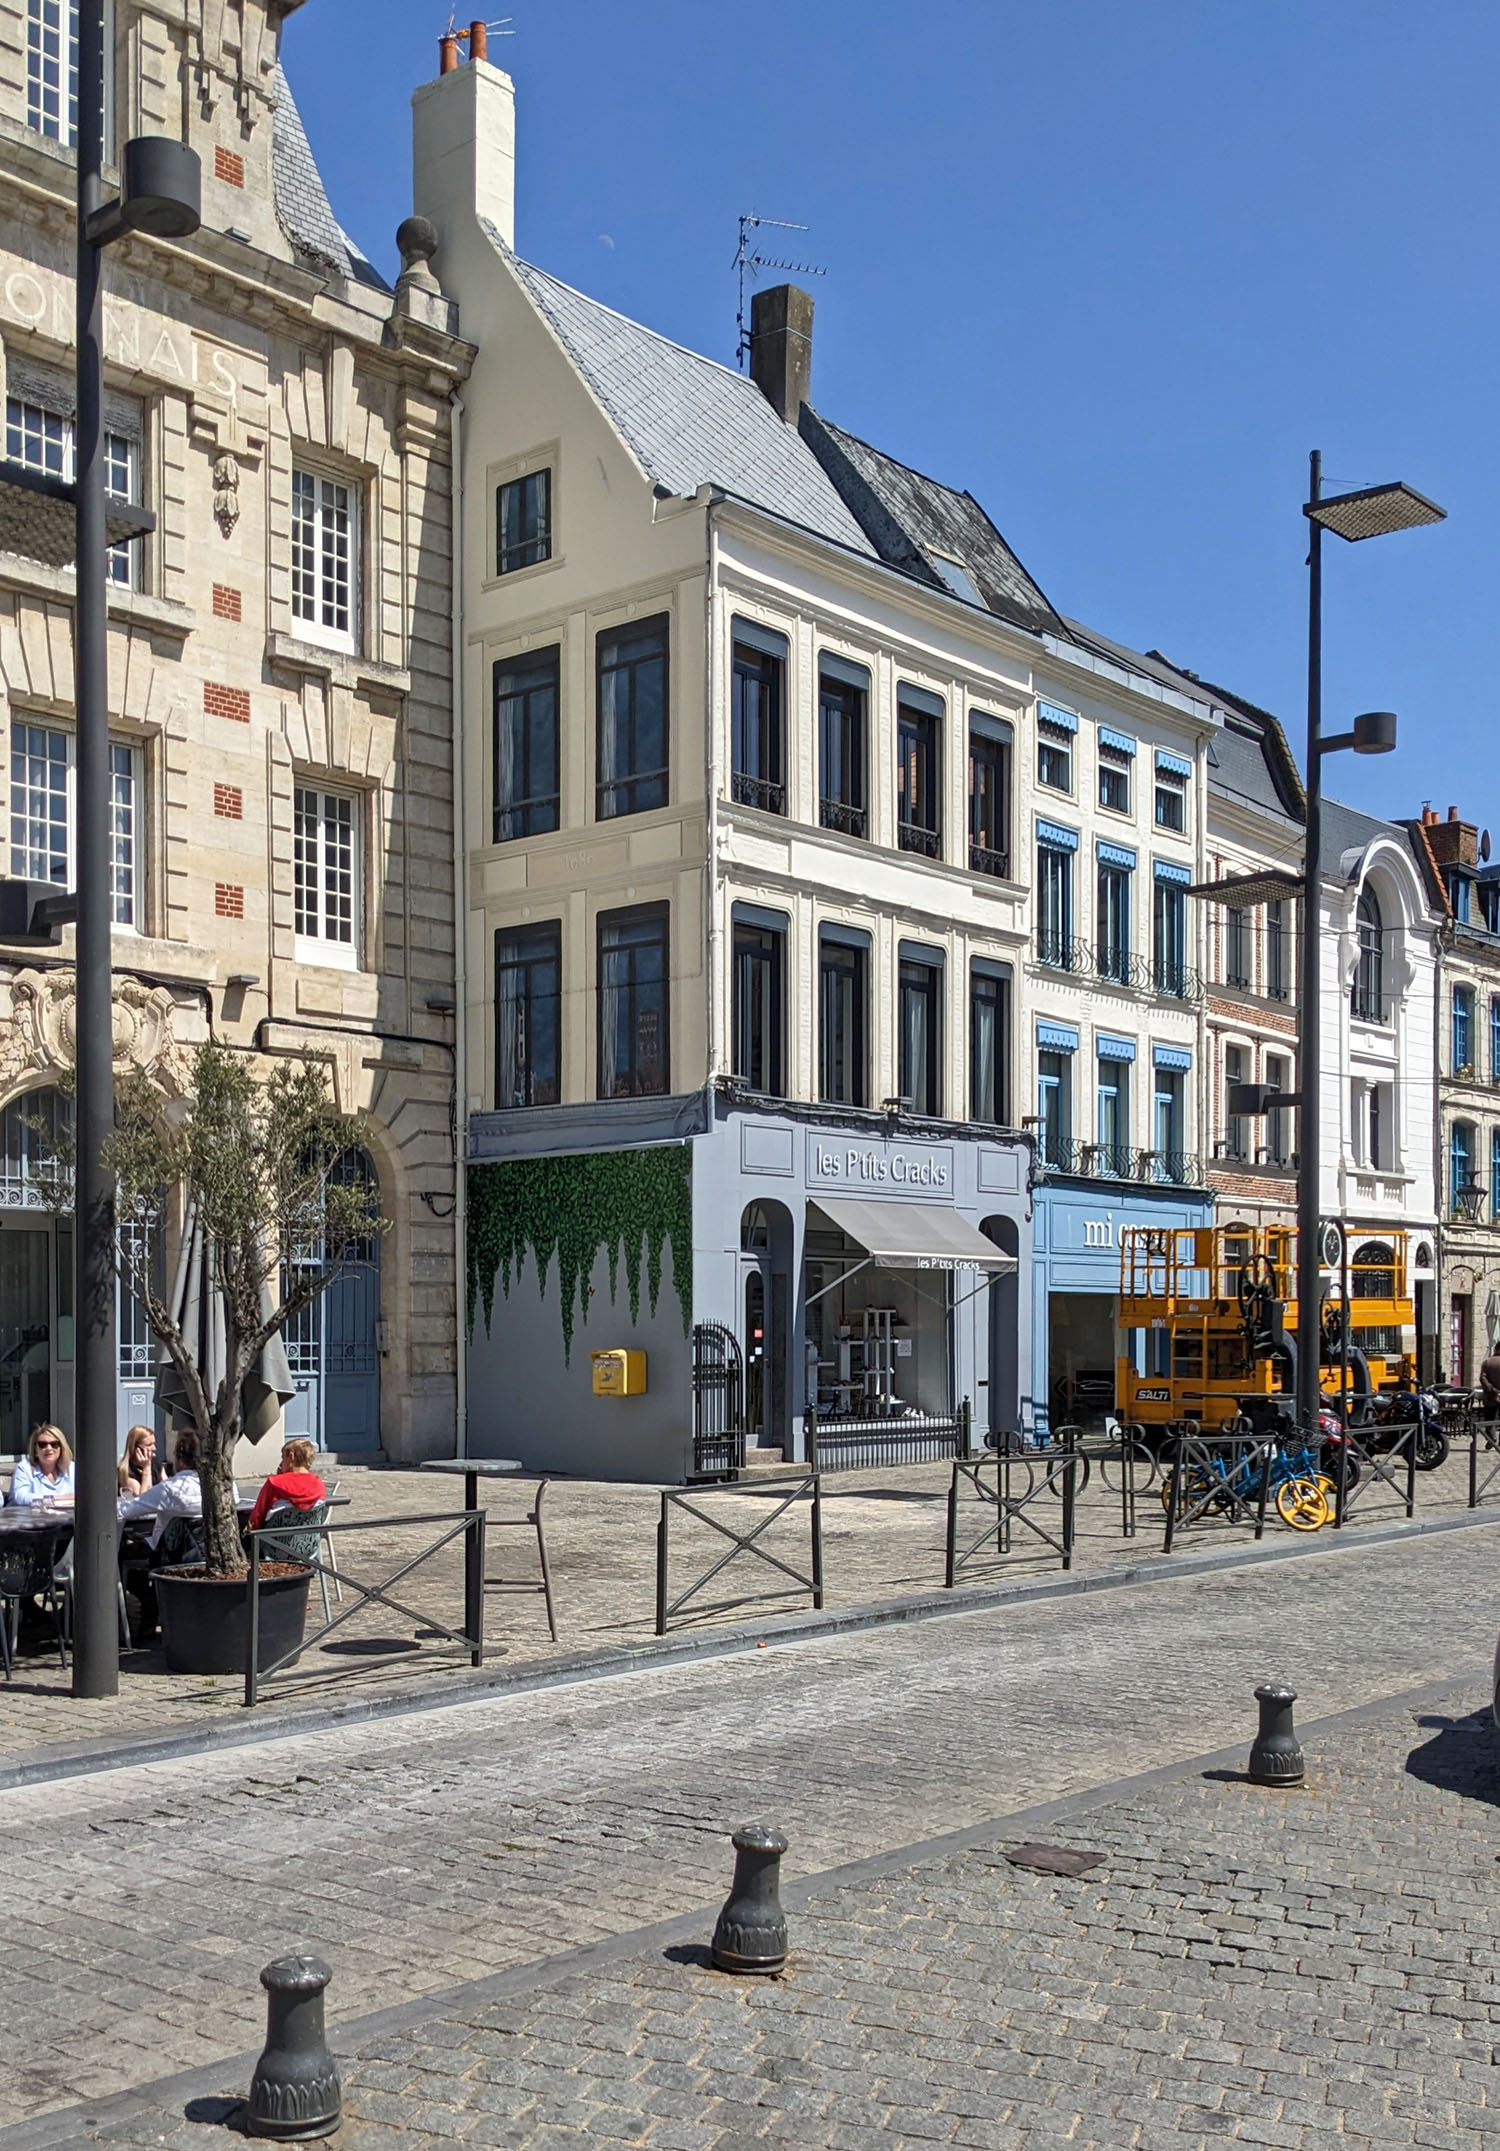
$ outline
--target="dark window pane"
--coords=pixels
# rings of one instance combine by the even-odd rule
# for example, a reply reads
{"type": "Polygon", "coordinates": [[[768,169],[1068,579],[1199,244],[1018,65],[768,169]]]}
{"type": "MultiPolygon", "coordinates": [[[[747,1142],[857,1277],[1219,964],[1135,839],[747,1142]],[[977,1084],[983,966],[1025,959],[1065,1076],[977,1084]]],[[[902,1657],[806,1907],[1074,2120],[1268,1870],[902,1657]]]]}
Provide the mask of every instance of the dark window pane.
{"type": "Polygon", "coordinates": [[[899,1093],[914,1113],[935,1118],[941,1111],[941,995],[942,973],[938,967],[904,959],[899,966],[899,1093]]]}
{"type": "Polygon", "coordinates": [[[495,1100],[497,1108],[554,1104],[560,1097],[561,928],[554,922],[540,927],[496,935],[496,1075],[495,1100]]]}
{"type": "Polygon", "coordinates": [[[866,951],[825,939],[820,943],[819,1022],[820,1096],[826,1102],[863,1106],[866,1102],[866,951]]]}
{"type": "Polygon", "coordinates": [[[969,752],[969,862],[971,870],[1008,878],[1010,870],[1009,847],[1009,750],[1002,742],[971,732],[969,752]]]}
{"type": "Polygon", "coordinates": [[[669,1089],[669,916],[663,905],[636,912],[601,914],[598,924],[599,1095],[606,1098],[661,1094],[669,1089]]]}
{"type": "Polygon", "coordinates": [[[498,573],[504,574],[551,558],[550,470],[544,469],[500,486],[497,505],[498,573]]]}
{"type": "Polygon", "coordinates": [[[754,1089],[773,1095],[784,1095],[783,1060],[783,934],[737,922],[734,929],[733,988],[734,1075],[754,1089]]]}
{"type": "Polygon", "coordinates": [[[600,636],[597,645],[598,678],[597,814],[600,819],[661,807],[667,803],[668,619],[661,616],[600,636]]]}
{"type": "Polygon", "coordinates": [[[898,710],[898,839],[901,847],[933,857],[941,857],[940,770],[940,742],[939,719],[933,714],[902,703],[898,710]]]}
{"type": "Polygon", "coordinates": [[[782,733],[782,664],[773,655],[736,643],[733,654],[732,691],[731,701],[733,796],[737,801],[779,814],[785,812],[782,733]]]}
{"type": "Polygon", "coordinates": [[[861,838],[867,834],[867,804],[865,790],[866,694],[853,684],[824,675],[820,679],[819,699],[820,763],[820,824],[861,838]]]}
{"type": "Polygon", "coordinates": [[[559,828],[558,738],[559,648],[555,646],[532,656],[494,666],[494,842],[502,842],[559,828]]]}
{"type": "Polygon", "coordinates": [[[1004,1126],[1008,1120],[1007,1080],[1009,1015],[1009,988],[1004,980],[976,971],[971,980],[970,1015],[970,1110],[973,1120],[1004,1126]]]}

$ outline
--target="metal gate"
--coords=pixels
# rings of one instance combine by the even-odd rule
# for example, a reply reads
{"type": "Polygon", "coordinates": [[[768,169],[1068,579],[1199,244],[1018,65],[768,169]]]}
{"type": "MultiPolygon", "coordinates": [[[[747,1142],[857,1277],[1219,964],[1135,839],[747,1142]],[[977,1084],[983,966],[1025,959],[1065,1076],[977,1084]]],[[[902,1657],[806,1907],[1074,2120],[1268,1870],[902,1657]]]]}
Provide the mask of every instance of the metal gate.
{"type": "Polygon", "coordinates": [[[726,1476],[744,1469],[746,1434],[744,1419],[744,1371],[742,1349],[730,1328],[713,1322],[696,1324],[693,1331],[693,1396],[694,1428],[693,1477],[726,1476]]]}

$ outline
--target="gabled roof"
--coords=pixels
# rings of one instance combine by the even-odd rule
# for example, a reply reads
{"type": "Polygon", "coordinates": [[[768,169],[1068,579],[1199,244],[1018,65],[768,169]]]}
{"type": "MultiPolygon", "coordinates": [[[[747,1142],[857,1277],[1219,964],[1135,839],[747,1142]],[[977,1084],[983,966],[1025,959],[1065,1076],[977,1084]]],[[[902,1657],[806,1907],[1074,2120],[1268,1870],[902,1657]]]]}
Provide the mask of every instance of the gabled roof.
{"type": "Polygon", "coordinates": [[[976,500],[906,466],[803,405],[798,429],[880,558],[915,579],[986,610],[1033,633],[1064,633],[1060,617],[976,500]]]}
{"type": "Polygon", "coordinates": [[[783,423],[754,382],[643,327],[515,256],[491,225],[488,233],[646,474],[673,495],[690,498],[705,482],[868,557],[873,549],[795,428],[783,423]]]}
{"type": "Polygon", "coordinates": [[[277,218],[300,264],[387,291],[391,289],[359,248],[349,239],[335,217],[284,70],[278,62],[274,77],[275,108],[273,118],[272,161],[274,202],[277,218]]]}

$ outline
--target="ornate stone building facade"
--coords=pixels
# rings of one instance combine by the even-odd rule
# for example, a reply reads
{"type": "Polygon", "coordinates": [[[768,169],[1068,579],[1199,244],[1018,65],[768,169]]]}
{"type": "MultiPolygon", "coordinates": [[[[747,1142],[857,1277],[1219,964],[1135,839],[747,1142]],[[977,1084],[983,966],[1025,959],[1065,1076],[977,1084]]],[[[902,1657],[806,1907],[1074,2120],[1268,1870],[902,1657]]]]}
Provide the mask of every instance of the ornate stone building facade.
{"type": "MultiPolygon", "coordinates": [[[[369,1116],[368,1158],[393,1229],[290,1347],[301,1393],[288,1415],[334,1450],[405,1457],[453,1450],[456,1413],[451,449],[469,353],[416,232],[392,292],[334,218],[279,61],[283,20],[302,0],[112,0],[107,135],[183,134],[203,159],[204,226],[186,242],[131,237],[110,250],[106,306],[106,420],[112,488],[155,512],[155,534],[111,559],[110,642],[117,1055],[180,1089],[193,1045],[209,1035],[251,1055],[310,1054],[325,1062],[339,1103],[369,1116]]],[[[8,459],[71,476],[76,12],[70,0],[0,0],[0,345],[8,459]]],[[[0,943],[0,1451],[47,1411],[71,1422],[68,1226],[43,1214],[30,1163],[38,1094],[52,1090],[71,1057],[71,928],[57,947],[0,943]]],[[[67,885],[73,877],[72,575],[0,555],[0,813],[10,878],[67,885]]],[[[151,1353],[127,1305],[121,1323],[121,1425],[150,1407],[151,1353]]]]}

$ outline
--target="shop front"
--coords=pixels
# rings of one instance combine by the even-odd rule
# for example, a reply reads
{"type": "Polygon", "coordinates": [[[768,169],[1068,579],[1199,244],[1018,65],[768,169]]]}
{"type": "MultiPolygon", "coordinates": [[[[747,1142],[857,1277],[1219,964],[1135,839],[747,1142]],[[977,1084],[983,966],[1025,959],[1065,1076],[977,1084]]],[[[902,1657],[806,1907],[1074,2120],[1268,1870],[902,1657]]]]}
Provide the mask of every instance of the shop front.
{"type": "Polygon", "coordinates": [[[1057,1180],[1036,1189],[1033,1234],[1033,1359],[1035,1370],[1035,1429],[1039,1434],[1068,1421],[1097,1431],[1113,1408],[1116,1358],[1132,1355],[1144,1372],[1148,1342],[1138,1333],[1121,1332],[1117,1320],[1122,1236],[1128,1228],[1187,1228],[1212,1223],[1212,1197],[1172,1187],[1155,1188],[1057,1180]]]}
{"type": "Polygon", "coordinates": [[[1028,1144],[965,1124],[928,1124],[910,1135],[868,1112],[839,1117],[713,1092],[621,1108],[607,1104],[479,1116],[471,1124],[471,1281],[477,1309],[470,1342],[470,1451],[519,1455],[530,1466],[626,1478],[693,1477],[701,1384],[710,1379],[735,1396],[747,1447],[802,1458],[810,1410],[821,1424],[905,1417],[948,1418],[967,1400],[975,1437],[1021,1425],[1030,1390],[1028,1144]],[[644,1352],[644,1391],[624,1400],[594,1394],[588,1368],[598,1347],[644,1352]],[[660,1250],[632,1294],[626,1267],[643,1228],[660,1250]],[[538,1284],[537,1233],[520,1212],[546,1205],[542,1252],[557,1251],[538,1284]],[[595,1217],[625,1216],[624,1230],[575,1226],[574,1206],[595,1217]]]}

